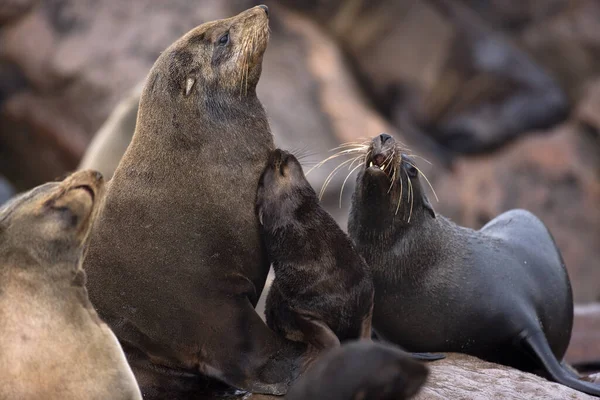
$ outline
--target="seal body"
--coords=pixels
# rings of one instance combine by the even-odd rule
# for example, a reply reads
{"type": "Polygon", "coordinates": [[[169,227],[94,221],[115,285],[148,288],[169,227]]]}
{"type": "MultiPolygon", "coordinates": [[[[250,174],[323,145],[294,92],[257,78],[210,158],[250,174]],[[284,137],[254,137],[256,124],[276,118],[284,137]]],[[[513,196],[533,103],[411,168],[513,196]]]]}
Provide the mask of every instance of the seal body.
{"type": "Polygon", "coordinates": [[[383,134],[372,140],[357,180],[349,222],[349,234],[372,270],[376,294],[373,325],[379,335],[402,346],[410,351],[439,352],[461,352],[528,371],[542,367],[554,380],[576,389],[592,394],[600,393],[598,387],[578,380],[559,364],[568,346],[573,322],[573,303],[570,282],[561,256],[549,231],[537,217],[525,210],[511,210],[499,216],[478,231],[458,226],[434,211],[421,186],[420,174],[413,160],[405,155],[391,136],[383,134]],[[527,357],[525,352],[533,353],[535,357],[527,357]]]}
{"type": "Polygon", "coordinates": [[[70,399],[77,400],[92,399],[141,400],[140,390],[117,339],[107,325],[99,319],[90,302],[85,287],[85,274],[81,267],[83,248],[103,194],[102,176],[94,171],[82,171],[71,176],[62,182],[47,183],[13,199],[0,210],[0,354],[0,399],[44,399],[53,400],[70,399]]]}
{"type": "Polygon", "coordinates": [[[414,396],[425,382],[428,375],[428,369],[422,364],[411,359],[409,355],[392,346],[366,341],[346,343],[340,347],[328,351],[293,385],[285,399],[290,400],[344,400],[365,399],[398,400],[408,399],[414,396]]]}
{"type": "Polygon", "coordinates": [[[265,112],[254,91],[260,76],[262,58],[268,42],[268,14],[265,6],[257,6],[231,18],[203,24],[184,35],[161,54],[150,72],[141,96],[135,134],[110,183],[104,208],[93,230],[85,265],[89,273],[90,296],[99,313],[110,325],[123,345],[146,398],[183,398],[194,395],[203,385],[199,376],[210,376],[240,389],[269,394],[283,394],[296,373],[295,363],[306,348],[284,340],[270,331],[254,310],[268,272],[269,264],[260,236],[255,210],[256,187],[273,144],[265,112]]]}
{"type": "Polygon", "coordinates": [[[257,209],[267,250],[275,272],[275,278],[267,299],[265,312],[267,323],[273,330],[290,339],[305,342],[317,349],[339,346],[340,341],[371,337],[371,321],[373,301],[373,286],[367,265],[355,249],[347,235],[342,231],[331,216],[320,206],[315,192],[307,180],[297,159],[290,153],[278,149],[272,152],[267,166],[259,182],[257,198],[257,209]]]}

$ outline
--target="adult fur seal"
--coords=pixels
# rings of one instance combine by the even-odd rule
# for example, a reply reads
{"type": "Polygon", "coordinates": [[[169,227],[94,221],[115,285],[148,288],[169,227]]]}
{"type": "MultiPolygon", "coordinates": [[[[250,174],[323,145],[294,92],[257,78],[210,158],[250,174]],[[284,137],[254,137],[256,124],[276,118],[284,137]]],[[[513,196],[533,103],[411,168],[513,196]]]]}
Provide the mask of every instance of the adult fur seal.
{"type": "Polygon", "coordinates": [[[257,209],[267,250],[275,272],[275,278],[267,298],[265,314],[269,327],[289,339],[307,343],[317,350],[340,346],[340,341],[371,337],[371,322],[373,302],[373,285],[368,268],[362,257],[357,253],[348,237],[329,214],[321,208],[317,195],[305,177],[301,165],[294,155],[276,148],[271,154],[266,168],[259,181],[257,199],[257,209]]]}
{"type": "Polygon", "coordinates": [[[211,376],[242,390],[270,394],[284,394],[303,362],[300,356],[306,349],[305,345],[285,340],[272,332],[254,311],[270,266],[261,240],[255,209],[257,184],[273,145],[266,114],[254,91],[260,76],[262,59],[269,37],[267,6],[257,6],[231,18],[203,24],[184,35],[161,54],[150,72],[141,97],[134,136],[111,181],[104,208],[93,231],[85,266],[89,274],[90,297],[101,315],[110,325],[123,345],[146,398],[182,398],[193,395],[204,385],[198,377],[211,376]]]}
{"type": "Polygon", "coordinates": [[[365,341],[360,341],[347,344],[329,351],[320,358],[292,387],[285,398],[287,400],[347,400],[364,399],[397,400],[409,399],[415,395],[426,381],[428,374],[428,369],[422,364],[411,359],[409,355],[392,346],[365,341]]]}
{"type": "Polygon", "coordinates": [[[135,379],[116,338],[107,325],[99,319],[88,298],[85,286],[85,274],[81,267],[83,247],[99,207],[103,192],[103,177],[94,171],[83,171],[72,175],[62,182],[47,183],[13,199],[0,210],[0,346],[0,399],[12,399],[85,400],[90,399],[141,400],[141,395],[135,379]]]}
{"type": "Polygon", "coordinates": [[[424,193],[414,161],[402,153],[402,148],[390,135],[382,134],[371,141],[357,179],[349,221],[349,234],[372,270],[375,288],[374,327],[377,333],[411,351],[461,352],[528,371],[541,367],[557,382],[589,394],[600,395],[600,387],[579,380],[559,364],[569,344],[573,320],[573,306],[571,286],[561,255],[550,233],[541,221],[525,210],[511,210],[495,218],[478,231],[458,226],[434,211],[424,193]]]}

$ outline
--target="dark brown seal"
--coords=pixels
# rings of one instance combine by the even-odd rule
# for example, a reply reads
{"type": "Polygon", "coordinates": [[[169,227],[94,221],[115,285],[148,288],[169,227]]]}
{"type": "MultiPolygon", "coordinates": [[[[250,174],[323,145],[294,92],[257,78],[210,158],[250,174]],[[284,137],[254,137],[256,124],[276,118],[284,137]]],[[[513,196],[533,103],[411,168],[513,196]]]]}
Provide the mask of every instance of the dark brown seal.
{"type": "Polygon", "coordinates": [[[68,399],[79,400],[90,399],[141,400],[141,395],[135,379],[116,338],[107,325],[99,319],[88,298],[85,286],[85,274],[81,267],[83,249],[103,195],[103,177],[94,171],[83,171],[72,175],[62,182],[47,183],[17,197],[0,209],[0,345],[0,399],[40,399],[57,400],[68,399]]]}
{"type": "Polygon", "coordinates": [[[184,35],[161,54],[150,72],[141,97],[134,136],[114,175],[107,192],[105,207],[93,231],[85,266],[89,273],[90,296],[100,314],[112,327],[123,345],[146,398],[182,398],[195,395],[204,385],[199,377],[209,376],[248,391],[271,394],[284,394],[297,372],[305,345],[284,340],[270,331],[254,310],[268,272],[269,264],[261,241],[255,207],[257,184],[273,145],[266,115],[255,91],[261,72],[261,62],[269,38],[268,15],[266,6],[257,6],[231,18],[203,24],[184,35]]]}
{"type": "Polygon", "coordinates": [[[539,219],[526,210],[511,210],[495,218],[478,231],[458,226],[434,211],[421,185],[420,174],[413,159],[402,154],[402,148],[390,135],[382,134],[372,140],[357,178],[349,223],[349,233],[359,251],[371,267],[376,291],[373,324],[377,333],[411,351],[441,352],[446,351],[467,353],[491,361],[530,371],[542,368],[555,381],[589,394],[600,395],[600,387],[578,380],[576,376],[563,368],[560,363],[569,343],[573,321],[573,302],[570,282],[560,253],[550,233],[539,219]]]}
{"type": "Polygon", "coordinates": [[[289,339],[308,343],[318,350],[339,346],[341,341],[371,337],[371,322],[373,302],[373,283],[366,263],[354,248],[349,238],[339,227],[335,221],[319,204],[318,197],[304,175],[301,165],[294,155],[276,148],[271,154],[266,168],[259,181],[257,200],[257,209],[267,250],[275,272],[275,278],[267,298],[265,316],[270,328],[289,339]]]}
{"type": "Polygon", "coordinates": [[[357,400],[361,399],[398,400],[408,399],[414,396],[426,381],[428,374],[428,369],[422,364],[411,359],[409,355],[392,346],[365,341],[360,341],[347,344],[329,351],[320,358],[292,387],[285,398],[287,400],[357,400]]]}

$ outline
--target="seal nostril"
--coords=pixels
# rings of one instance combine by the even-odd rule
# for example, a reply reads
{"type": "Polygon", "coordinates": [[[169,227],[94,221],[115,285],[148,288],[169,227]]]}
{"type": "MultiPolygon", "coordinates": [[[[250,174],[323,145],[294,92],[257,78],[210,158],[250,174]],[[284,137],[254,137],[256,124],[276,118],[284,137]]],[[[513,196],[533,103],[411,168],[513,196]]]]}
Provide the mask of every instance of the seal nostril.
{"type": "Polygon", "coordinates": [[[259,5],[258,7],[262,8],[265,12],[268,17],[269,15],[269,10],[267,6],[265,5],[259,5]]]}
{"type": "Polygon", "coordinates": [[[393,138],[392,137],[392,136],[388,134],[384,133],[383,133],[379,136],[382,144],[384,144],[393,138]]]}

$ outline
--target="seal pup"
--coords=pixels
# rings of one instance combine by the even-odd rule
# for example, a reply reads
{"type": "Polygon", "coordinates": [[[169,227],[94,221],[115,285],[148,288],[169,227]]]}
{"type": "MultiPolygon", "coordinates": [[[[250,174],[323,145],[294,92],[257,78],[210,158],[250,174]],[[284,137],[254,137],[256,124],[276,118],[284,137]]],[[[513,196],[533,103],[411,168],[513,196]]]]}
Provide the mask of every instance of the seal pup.
{"type": "Polygon", "coordinates": [[[0,210],[0,347],[0,399],[11,399],[86,400],[90,399],[141,400],[141,395],[135,379],[117,339],[107,325],[99,319],[89,300],[85,286],[85,273],[81,267],[84,245],[103,196],[103,178],[97,171],[86,170],[74,174],[63,181],[44,184],[13,199],[0,210]]]}
{"type": "Polygon", "coordinates": [[[361,399],[402,400],[411,398],[416,394],[425,382],[429,373],[427,366],[411,359],[409,355],[394,346],[365,341],[354,341],[328,351],[294,384],[286,396],[285,400],[350,400],[361,399]]]}
{"type": "Polygon", "coordinates": [[[260,236],[255,204],[258,181],[274,146],[265,112],[256,95],[262,60],[269,38],[268,10],[266,6],[256,6],[231,18],[205,23],[185,34],[161,54],[150,71],[141,95],[135,133],[109,185],[104,208],[92,232],[90,247],[83,265],[88,272],[90,297],[99,313],[113,329],[122,344],[146,398],[182,398],[197,393],[202,376],[216,378],[236,388],[257,393],[282,395],[299,372],[306,345],[285,340],[270,330],[254,310],[268,272],[269,264],[260,236]]]}
{"type": "Polygon", "coordinates": [[[600,387],[579,380],[559,364],[569,344],[573,321],[573,303],[571,286],[561,255],[550,233],[539,219],[526,210],[511,210],[495,218],[478,231],[459,226],[435,212],[422,187],[419,171],[413,159],[402,153],[402,147],[390,135],[381,134],[371,141],[358,174],[351,209],[348,228],[350,237],[371,268],[375,287],[373,325],[379,335],[411,351],[442,352],[460,352],[527,371],[533,371],[541,367],[554,381],[589,394],[600,395],[600,387]]]}
{"type": "Polygon", "coordinates": [[[257,210],[264,240],[275,275],[266,303],[265,316],[269,327],[288,339],[307,343],[317,350],[340,346],[340,341],[371,337],[371,322],[373,303],[373,285],[368,268],[363,259],[355,250],[349,238],[326,211],[320,206],[317,195],[304,175],[301,165],[295,156],[277,148],[271,154],[266,167],[259,181],[257,196],[257,210]]]}

